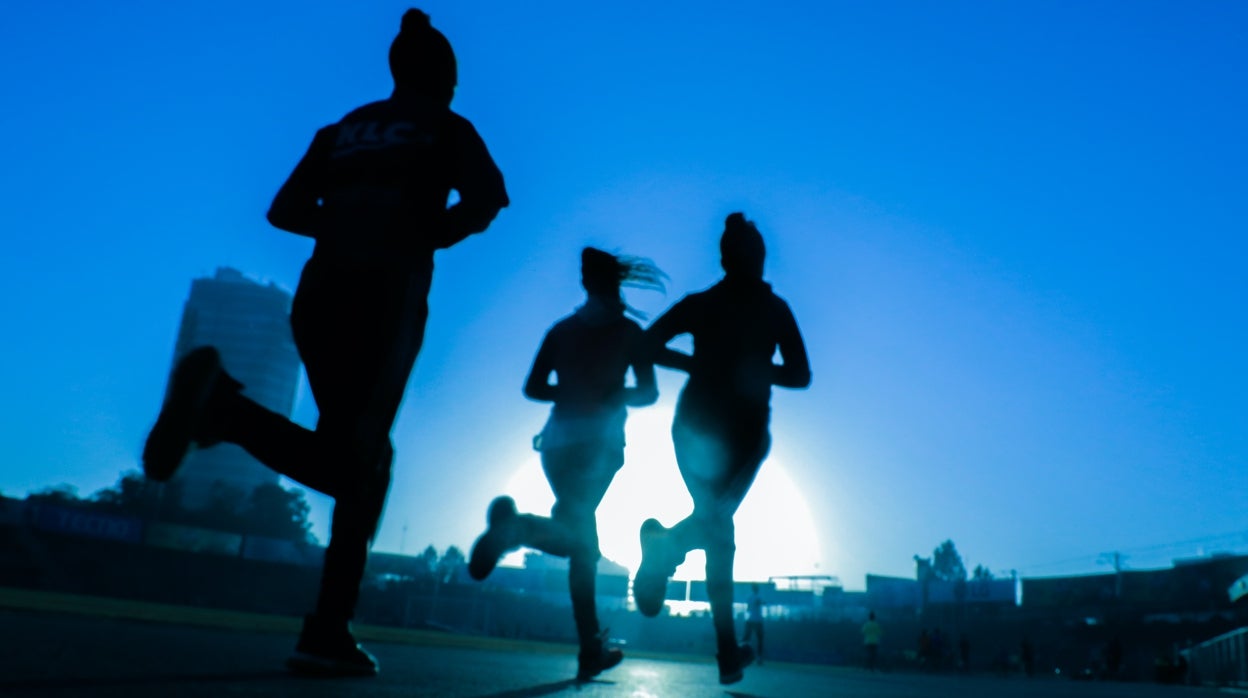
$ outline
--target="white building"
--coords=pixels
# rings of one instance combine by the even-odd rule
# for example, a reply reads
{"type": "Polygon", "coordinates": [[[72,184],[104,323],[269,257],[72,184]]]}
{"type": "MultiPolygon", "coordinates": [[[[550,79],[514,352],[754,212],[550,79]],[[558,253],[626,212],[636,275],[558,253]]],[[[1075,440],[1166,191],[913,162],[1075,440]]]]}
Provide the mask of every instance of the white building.
{"type": "MultiPolygon", "coordinates": [[[[294,407],[301,371],[301,363],[295,348],[289,322],[292,294],[271,283],[262,284],[231,268],[218,268],[213,277],[194,279],[185,305],[174,354],[174,363],[189,350],[206,345],[217,347],[228,372],[244,384],[244,394],[269,409],[289,417],[294,407]]],[[[181,484],[184,505],[194,508],[207,504],[217,483],[239,490],[246,495],[261,484],[278,482],[279,476],[234,444],[222,444],[209,448],[192,451],[175,478],[181,484]]]]}

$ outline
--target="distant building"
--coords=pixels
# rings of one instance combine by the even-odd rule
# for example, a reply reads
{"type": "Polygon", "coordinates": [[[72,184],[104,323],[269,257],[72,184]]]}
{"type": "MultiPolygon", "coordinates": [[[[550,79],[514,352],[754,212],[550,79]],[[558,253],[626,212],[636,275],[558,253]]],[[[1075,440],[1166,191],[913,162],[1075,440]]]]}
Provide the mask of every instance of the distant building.
{"type": "Polygon", "coordinates": [[[1080,619],[1103,617],[1111,611],[1119,616],[1172,621],[1189,620],[1202,621],[1213,615],[1226,615],[1237,609],[1236,583],[1248,574],[1248,555],[1216,554],[1206,557],[1174,560],[1171,568],[1144,570],[1125,570],[1113,573],[1028,579],[1022,580],[1022,604],[1025,610],[1050,618],[1061,617],[1080,619]]]}
{"type": "MultiPolygon", "coordinates": [[[[193,348],[210,344],[219,350],[226,370],[245,385],[244,393],[260,404],[282,415],[290,416],[294,407],[300,375],[301,363],[294,344],[289,322],[292,294],[271,283],[261,284],[230,268],[218,268],[213,277],[193,279],[189,296],[185,303],[174,355],[174,363],[193,348]]],[[[193,451],[178,473],[177,480],[182,486],[183,504],[194,509],[209,503],[214,487],[222,485],[248,493],[261,484],[278,482],[278,475],[261,464],[235,444],[221,444],[210,448],[193,451]]]]}
{"type": "MultiPolygon", "coordinates": [[[[570,606],[568,583],[568,559],[529,550],[524,553],[524,566],[520,568],[505,566],[497,567],[488,579],[491,585],[528,595],[555,606],[570,606]]],[[[600,610],[617,610],[625,607],[629,591],[629,569],[604,557],[598,561],[596,583],[596,603],[600,610]]]]}

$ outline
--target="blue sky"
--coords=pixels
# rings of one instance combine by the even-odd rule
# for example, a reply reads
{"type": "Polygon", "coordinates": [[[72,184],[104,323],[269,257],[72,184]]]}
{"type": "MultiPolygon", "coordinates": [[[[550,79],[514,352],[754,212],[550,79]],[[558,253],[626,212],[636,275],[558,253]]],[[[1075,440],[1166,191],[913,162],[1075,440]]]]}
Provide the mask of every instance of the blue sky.
{"type": "MultiPolygon", "coordinates": [[[[793,307],[808,342],[815,379],[810,391],[776,393],[773,452],[758,485],[781,503],[738,522],[765,535],[740,546],[738,575],[822,572],[861,589],[864,573],[912,575],[913,557],[952,537],[969,564],[1033,575],[1104,571],[1101,554],[1120,550],[1136,568],[1216,550],[1248,551],[1245,413],[1245,243],[1248,178],[1248,5],[1226,2],[634,3],[618,8],[578,2],[424,4],[459,53],[460,87],[453,107],[475,123],[505,175],[513,202],[488,232],[438,256],[428,336],[395,431],[397,470],[378,549],[469,546],[489,500],[536,468],[528,443],[547,413],[519,390],[543,331],[580,301],[578,251],[585,243],[653,258],[672,278],[667,296],[637,291],[628,300],[651,315],[719,278],[716,240],[725,214],[742,209],[760,225],[769,245],[767,276],[793,307]],[[784,538],[789,513],[811,531],[784,538]],[[800,548],[772,560],[762,550],[800,548]]],[[[65,481],[90,494],[133,467],[157,408],[189,282],[225,264],[293,289],[311,243],[267,227],[262,214],[318,127],[391,90],[385,55],[406,4],[383,2],[60,3],[16,1],[0,30],[0,129],[0,217],[9,263],[0,279],[0,376],[9,399],[0,402],[0,492],[13,496],[65,481]]],[[[661,404],[631,419],[628,471],[639,483],[608,527],[633,530],[673,474],[666,425],[680,376],[661,375],[661,404]]],[[[313,497],[318,532],[324,533],[329,503],[313,497]]],[[[316,409],[305,394],[296,416],[311,425],[316,409]]]]}

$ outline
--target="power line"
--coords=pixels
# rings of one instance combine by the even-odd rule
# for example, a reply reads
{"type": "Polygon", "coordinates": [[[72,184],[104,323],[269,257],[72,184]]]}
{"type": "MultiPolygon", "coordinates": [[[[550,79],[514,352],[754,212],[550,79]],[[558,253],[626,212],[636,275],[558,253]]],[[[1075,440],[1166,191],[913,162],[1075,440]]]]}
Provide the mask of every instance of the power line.
{"type": "Polygon", "coordinates": [[[1107,555],[1119,555],[1117,565],[1121,567],[1122,557],[1135,556],[1172,549],[1211,544],[1216,541],[1224,544],[1234,542],[1248,547],[1248,529],[1240,531],[1209,535],[1175,542],[1120,549],[1112,553],[1099,553],[1034,564],[1013,566],[1021,573],[1026,571],[1033,572],[1046,568],[1067,567],[1082,563],[1091,568],[1104,561],[1107,555]]]}

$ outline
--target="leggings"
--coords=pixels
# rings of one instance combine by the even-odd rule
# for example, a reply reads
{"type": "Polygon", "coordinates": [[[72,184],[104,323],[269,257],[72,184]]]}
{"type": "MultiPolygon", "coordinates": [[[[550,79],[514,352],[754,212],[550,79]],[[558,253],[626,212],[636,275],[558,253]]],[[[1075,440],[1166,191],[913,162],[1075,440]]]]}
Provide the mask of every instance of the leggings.
{"type": "Polygon", "coordinates": [[[623,464],[623,449],[593,441],[545,449],[541,454],[542,467],[556,499],[550,518],[526,514],[522,518],[523,544],[553,555],[569,558],[569,586],[574,618],[582,650],[587,653],[600,652],[599,627],[595,599],[597,565],[600,555],[596,521],[596,511],[616,473],[623,464]]]}
{"type": "Polygon", "coordinates": [[[733,518],[769,450],[771,441],[765,414],[732,415],[715,419],[683,414],[678,410],[672,429],[675,452],[680,472],[694,503],[693,513],[673,527],[671,539],[678,553],[683,554],[695,549],[704,549],[706,557],[706,581],[719,652],[724,655],[736,648],[736,635],[733,622],[733,569],[735,554],[735,530],[733,518]]]}
{"type": "Polygon", "coordinates": [[[268,467],[335,500],[330,537],[325,555],[316,614],[328,621],[349,621],[354,615],[368,553],[382,514],[389,485],[394,451],[389,437],[411,371],[422,344],[427,313],[428,274],[329,265],[314,256],[305,267],[293,303],[291,318],[294,341],[304,364],[319,416],[315,430],[309,430],[239,394],[228,394],[220,410],[224,440],[238,444],[268,467]]]}

